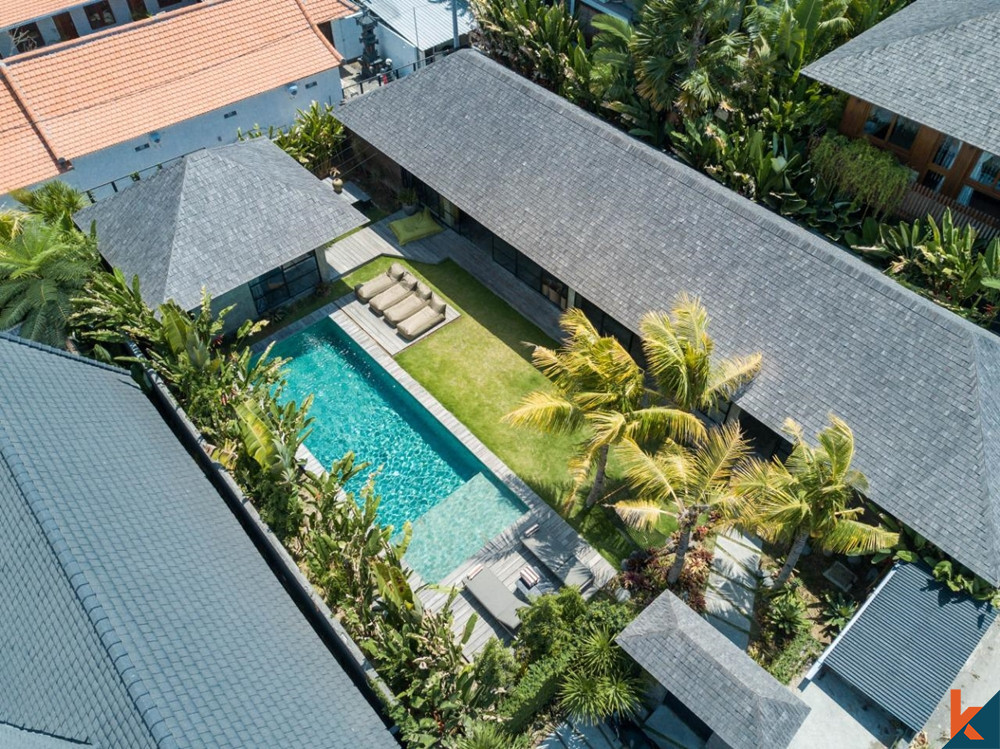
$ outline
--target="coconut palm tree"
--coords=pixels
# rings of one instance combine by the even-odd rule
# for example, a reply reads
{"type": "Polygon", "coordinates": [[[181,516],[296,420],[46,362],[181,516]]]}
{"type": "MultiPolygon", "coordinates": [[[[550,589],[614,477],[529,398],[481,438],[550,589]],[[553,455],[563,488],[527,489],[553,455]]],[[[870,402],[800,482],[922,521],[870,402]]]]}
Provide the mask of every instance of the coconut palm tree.
{"type": "Polygon", "coordinates": [[[710,413],[732,397],[755,376],[760,369],[762,358],[759,353],[743,357],[735,357],[718,361],[713,358],[714,342],[708,332],[709,318],[706,310],[698,299],[683,294],[678,297],[669,313],[651,312],[644,316],[640,323],[643,345],[650,372],[656,380],[660,392],[672,405],[689,412],[710,413]]]}
{"type": "Polygon", "coordinates": [[[785,564],[774,582],[780,588],[788,580],[809,538],[818,548],[838,553],[871,553],[895,545],[899,535],[860,520],[865,508],[855,505],[858,494],[868,489],[864,474],[851,467],[855,449],[853,433],[844,421],[831,414],[830,425],[818,433],[818,446],[814,447],[804,439],[802,427],[789,418],[783,428],[794,440],[793,450],[786,462],[752,460],[737,470],[734,485],[741,501],[733,506],[735,521],[772,542],[791,544],[785,564]]]}
{"type": "Polygon", "coordinates": [[[10,239],[0,240],[0,330],[20,325],[20,334],[24,337],[55,346],[64,346],[68,335],[68,319],[72,311],[71,300],[80,294],[91,275],[98,267],[98,257],[92,240],[84,235],[65,231],[63,227],[46,223],[41,217],[30,217],[21,222],[19,229],[10,239]]]}
{"type": "Polygon", "coordinates": [[[675,584],[682,572],[692,533],[700,515],[714,508],[730,507],[739,501],[731,481],[734,470],[749,457],[750,448],[736,422],[708,431],[706,438],[691,448],[667,441],[656,453],[645,452],[634,442],[626,441],[616,448],[624,467],[627,481],[638,498],[619,502],[613,506],[623,521],[632,526],[644,529],[652,528],[665,515],[677,517],[679,535],[675,557],[667,578],[669,584],[675,584]]]}
{"type": "Polygon", "coordinates": [[[517,408],[504,417],[504,421],[515,426],[534,428],[550,434],[575,434],[582,429],[586,436],[570,466],[575,480],[572,498],[593,472],[595,477],[587,498],[587,506],[592,506],[604,493],[609,447],[628,439],[644,443],[650,440],[668,437],[679,440],[696,440],[704,435],[704,426],[695,416],[681,409],[661,404],[657,395],[646,387],[644,372],[616,339],[598,333],[581,310],[574,308],[564,313],[559,324],[567,336],[563,344],[557,351],[541,346],[534,346],[533,363],[555,386],[555,391],[536,391],[529,394],[517,408]]]}

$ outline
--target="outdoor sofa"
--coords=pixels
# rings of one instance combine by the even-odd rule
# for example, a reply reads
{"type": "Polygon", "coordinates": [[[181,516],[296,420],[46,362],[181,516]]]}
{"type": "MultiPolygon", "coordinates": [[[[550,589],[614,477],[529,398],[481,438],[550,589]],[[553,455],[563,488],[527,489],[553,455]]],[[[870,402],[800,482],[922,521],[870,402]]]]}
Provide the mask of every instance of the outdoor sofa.
{"type": "Polygon", "coordinates": [[[465,588],[483,607],[488,613],[510,633],[514,634],[520,626],[520,620],[517,611],[529,605],[516,597],[491,570],[480,565],[476,565],[468,574],[465,583],[465,588]]]}
{"type": "Polygon", "coordinates": [[[369,302],[369,306],[376,315],[382,315],[387,309],[400,302],[411,295],[417,282],[415,277],[409,273],[404,273],[404,275],[390,287],[373,297],[369,302]]]}
{"type": "Polygon", "coordinates": [[[365,303],[369,302],[372,298],[392,287],[406,272],[405,268],[398,263],[393,262],[385,272],[366,282],[359,284],[355,287],[355,293],[357,297],[361,302],[365,303]]]}
{"type": "Polygon", "coordinates": [[[427,305],[402,321],[397,326],[398,333],[406,340],[413,340],[445,320],[446,314],[446,304],[435,293],[431,293],[427,305]]]}
{"type": "Polygon", "coordinates": [[[421,282],[417,282],[413,294],[385,310],[384,319],[390,326],[395,326],[427,306],[432,293],[429,287],[421,282]]]}

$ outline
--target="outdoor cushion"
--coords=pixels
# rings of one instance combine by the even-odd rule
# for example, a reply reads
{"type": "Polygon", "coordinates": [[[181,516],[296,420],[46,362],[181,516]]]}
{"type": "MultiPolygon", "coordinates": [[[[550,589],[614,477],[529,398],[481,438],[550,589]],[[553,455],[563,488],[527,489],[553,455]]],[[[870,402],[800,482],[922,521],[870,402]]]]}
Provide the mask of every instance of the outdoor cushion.
{"type": "Polygon", "coordinates": [[[427,306],[426,306],[398,324],[397,330],[401,336],[408,340],[413,340],[432,328],[445,320],[445,316],[444,312],[438,312],[433,309],[433,301],[427,306]]]}
{"type": "Polygon", "coordinates": [[[429,297],[429,301],[431,309],[444,315],[446,308],[446,304],[437,294],[432,292],[429,297]]]}
{"type": "Polygon", "coordinates": [[[384,320],[391,326],[395,326],[421,309],[427,306],[428,302],[419,296],[419,283],[417,289],[417,291],[384,311],[384,320]]]}
{"type": "Polygon", "coordinates": [[[394,285],[397,281],[387,272],[379,275],[369,281],[359,284],[355,288],[355,293],[358,299],[363,302],[367,302],[374,297],[394,285]]]}
{"type": "Polygon", "coordinates": [[[425,208],[424,210],[408,217],[391,222],[389,226],[397,239],[401,247],[409,242],[425,238],[441,232],[443,228],[434,220],[429,210],[425,208]]]}
{"type": "Polygon", "coordinates": [[[387,275],[396,280],[400,279],[407,272],[406,268],[397,262],[393,262],[386,272],[387,275]]]}
{"type": "Polygon", "coordinates": [[[378,315],[383,314],[385,310],[401,301],[412,294],[415,284],[415,280],[410,274],[405,274],[402,278],[387,289],[383,291],[371,299],[369,303],[371,309],[378,315]]]}
{"type": "Polygon", "coordinates": [[[429,299],[433,293],[428,285],[422,282],[417,282],[415,289],[415,294],[421,298],[425,300],[429,299]]]}
{"type": "Polygon", "coordinates": [[[519,609],[523,608],[528,605],[516,597],[489,568],[482,568],[475,572],[473,576],[466,579],[465,588],[487,611],[494,619],[505,627],[509,632],[514,633],[520,627],[520,620],[517,613],[519,609]]]}
{"type": "Polygon", "coordinates": [[[591,585],[594,581],[594,576],[592,570],[571,552],[554,548],[550,543],[538,537],[533,536],[522,538],[522,544],[558,579],[565,585],[578,587],[582,591],[591,585]]]}

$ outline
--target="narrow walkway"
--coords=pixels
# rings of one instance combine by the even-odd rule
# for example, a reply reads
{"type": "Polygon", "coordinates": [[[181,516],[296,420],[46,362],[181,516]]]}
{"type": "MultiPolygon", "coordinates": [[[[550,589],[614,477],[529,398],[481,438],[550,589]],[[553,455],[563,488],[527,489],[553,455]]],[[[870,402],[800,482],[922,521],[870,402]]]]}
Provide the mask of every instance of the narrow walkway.
{"type": "Polygon", "coordinates": [[[760,542],[735,530],[730,530],[717,536],[714,556],[706,596],[708,608],[706,616],[709,622],[742,650],[746,650],[749,643],[755,593],[758,582],[757,572],[761,557],[760,542]]]}

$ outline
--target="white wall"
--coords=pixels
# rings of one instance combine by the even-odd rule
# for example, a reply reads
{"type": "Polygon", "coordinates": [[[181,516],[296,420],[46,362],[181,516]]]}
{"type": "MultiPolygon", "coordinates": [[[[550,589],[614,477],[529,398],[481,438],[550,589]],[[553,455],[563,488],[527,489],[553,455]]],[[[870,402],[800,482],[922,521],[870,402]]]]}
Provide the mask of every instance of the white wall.
{"type": "Polygon", "coordinates": [[[346,60],[352,60],[361,56],[363,51],[363,46],[361,42],[361,27],[357,20],[362,16],[359,12],[351,16],[333,20],[331,24],[334,46],[346,60]]]}
{"type": "Polygon", "coordinates": [[[265,130],[270,126],[285,127],[293,122],[297,110],[308,108],[312,100],[337,106],[342,97],[338,67],[309,78],[292,82],[279,88],[208,113],[158,130],[159,143],[148,134],[73,160],[73,169],[62,175],[60,179],[81,190],[94,190],[98,199],[113,191],[110,186],[111,181],[123,181],[121,187],[130,184],[129,174],[144,172],[196,150],[237,141],[237,129],[246,131],[258,124],[265,130]],[[288,86],[294,83],[299,91],[294,97],[288,93],[288,86]],[[235,110],[236,116],[224,117],[235,110]],[[305,87],[315,82],[315,87],[305,87]]]}
{"type": "Polygon", "coordinates": [[[379,24],[377,31],[379,39],[379,51],[383,59],[387,58],[391,59],[393,69],[404,68],[398,73],[401,77],[413,72],[413,63],[418,60],[418,51],[414,46],[386,26],[379,24]]]}

